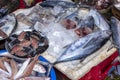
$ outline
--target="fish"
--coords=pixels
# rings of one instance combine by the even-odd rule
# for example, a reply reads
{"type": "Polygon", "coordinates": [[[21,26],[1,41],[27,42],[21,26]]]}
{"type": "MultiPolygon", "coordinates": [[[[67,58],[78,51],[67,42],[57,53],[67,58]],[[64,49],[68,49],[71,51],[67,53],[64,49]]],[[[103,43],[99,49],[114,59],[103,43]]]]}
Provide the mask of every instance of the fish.
{"type": "Polygon", "coordinates": [[[4,61],[4,65],[6,68],[10,76],[12,75],[12,70],[10,64],[8,62],[4,61]]]}
{"type": "Polygon", "coordinates": [[[46,36],[42,36],[44,35],[40,32],[30,29],[32,31],[22,31],[17,34],[17,32],[12,34],[9,38],[7,38],[5,46],[6,46],[6,48],[10,54],[17,57],[22,58],[34,57],[36,54],[40,54],[44,52],[48,47],[49,45],[48,40],[46,36]]]}
{"type": "Polygon", "coordinates": [[[39,4],[40,6],[45,7],[49,7],[60,6],[64,8],[77,7],[77,5],[76,4],[72,2],[63,1],[59,1],[55,0],[57,1],[44,1],[39,4]]]}
{"type": "Polygon", "coordinates": [[[74,42],[69,45],[65,50],[66,51],[63,51],[61,55],[57,60],[55,63],[66,62],[66,61],[79,60],[77,59],[81,60],[84,59],[91,54],[101,48],[104,44],[109,38],[111,34],[111,31],[107,30],[99,30],[101,31],[97,31],[87,35],[87,36],[80,38],[74,42]]]}
{"type": "Polygon", "coordinates": [[[22,65],[20,69],[19,69],[17,73],[14,77],[15,80],[22,76],[23,73],[27,67],[30,62],[31,59],[29,57],[22,65]]]}
{"type": "Polygon", "coordinates": [[[5,71],[7,71],[5,67],[3,62],[3,58],[1,58],[0,61],[0,68],[5,71]]]}
{"type": "Polygon", "coordinates": [[[5,78],[10,77],[10,74],[6,71],[5,71],[0,68],[0,77],[7,77],[5,78]]]}
{"type": "Polygon", "coordinates": [[[20,78],[30,76],[34,67],[38,60],[38,55],[36,55],[33,60],[29,63],[27,67],[21,75],[21,76],[17,78],[20,78]]]}
{"type": "Polygon", "coordinates": [[[111,21],[110,22],[112,34],[113,43],[117,49],[120,56],[120,22],[117,18],[113,17],[111,17],[111,21]]]}
{"type": "Polygon", "coordinates": [[[12,58],[12,60],[10,60],[10,64],[12,69],[12,72],[11,79],[13,79],[15,75],[16,75],[18,71],[18,67],[16,61],[15,62],[12,58]]]}
{"type": "Polygon", "coordinates": [[[0,35],[0,40],[2,40],[6,38],[14,31],[17,24],[17,21],[15,15],[11,13],[12,14],[9,14],[5,16],[1,19],[0,18],[0,23],[1,27],[0,25],[0,32],[1,30],[0,35]]]}

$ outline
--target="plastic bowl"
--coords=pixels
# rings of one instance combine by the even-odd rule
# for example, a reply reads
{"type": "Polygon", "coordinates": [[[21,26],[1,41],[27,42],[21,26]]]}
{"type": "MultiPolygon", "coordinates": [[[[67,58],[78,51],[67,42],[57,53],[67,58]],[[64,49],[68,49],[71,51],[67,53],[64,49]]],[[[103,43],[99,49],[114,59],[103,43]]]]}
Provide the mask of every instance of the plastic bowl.
{"type": "MultiPolygon", "coordinates": [[[[53,67],[50,72],[50,76],[51,80],[56,80],[56,75],[53,67]]],[[[41,56],[40,55],[39,60],[46,62],[48,62],[46,59],[41,56]]],[[[7,52],[6,50],[0,50],[0,54],[3,54],[7,52]]]]}

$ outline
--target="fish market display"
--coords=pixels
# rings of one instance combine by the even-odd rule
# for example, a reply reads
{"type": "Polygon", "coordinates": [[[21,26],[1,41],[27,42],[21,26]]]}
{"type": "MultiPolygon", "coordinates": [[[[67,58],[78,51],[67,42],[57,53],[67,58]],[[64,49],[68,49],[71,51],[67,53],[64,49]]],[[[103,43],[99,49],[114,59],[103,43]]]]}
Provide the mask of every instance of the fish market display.
{"type": "Polygon", "coordinates": [[[10,39],[7,39],[6,43],[6,47],[10,53],[10,54],[14,55],[18,57],[22,57],[20,58],[25,57],[23,58],[32,57],[36,55],[36,54],[40,54],[44,52],[48,47],[48,41],[46,37],[42,35],[43,34],[34,30],[29,30],[27,31],[23,31],[17,34],[13,34],[8,38],[10,39]]]}
{"type": "MultiPolygon", "coordinates": [[[[31,80],[37,80],[35,79],[40,80],[51,80],[49,79],[51,78],[46,76],[47,70],[45,67],[45,65],[48,69],[49,68],[48,66],[41,63],[38,63],[38,55],[36,56],[32,59],[28,58],[26,61],[22,62],[18,62],[18,60],[10,59],[6,57],[1,57],[0,60],[1,63],[0,68],[0,78],[6,80],[24,80],[22,79],[26,80],[30,79],[31,80]]],[[[44,62],[44,63],[48,64],[49,63],[44,62]]]]}
{"type": "Polygon", "coordinates": [[[37,22],[41,22],[44,26],[48,26],[50,23],[54,22],[58,22],[65,16],[70,14],[77,9],[77,7],[74,3],[70,2],[62,1],[44,1],[44,2],[37,4],[33,7],[29,9],[27,9],[24,11],[18,12],[16,15],[17,19],[19,23],[18,24],[22,26],[20,27],[19,28],[18,26],[17,31],[20,30],[33,27],[36,23],[37,22]],[[46,5],[50,5],[53,7],[48,6],[46,5]],[[58,5],[55,4],[57,3],[58,5]],[[45,5],[47,6],[42,6],[45,5]],[[26,27],[21,27],[24,26],[26,27]],[[53,4],[50,4],[51,3],[53,4]],[[65,7],[66,6],[68,7],[65,7]],[[23,24],[25,25],[22,25],[23,24]]]}
{"type": "Polygon", "coordinates": [[[120,22],[117,18],[113,17],[111,19],[111,28],[113,35],[112,33],[113,42],[118,50],[118,51],[120,55],[120,22]]]}
{"type": "Polygon", "coordinates": [[[14,14],[9,14],[7,15],[1,19],[0,20],[0,40],[7,38],[12,32],[15,28],[17,24],[16,18],[15,18],[14,14]]]}

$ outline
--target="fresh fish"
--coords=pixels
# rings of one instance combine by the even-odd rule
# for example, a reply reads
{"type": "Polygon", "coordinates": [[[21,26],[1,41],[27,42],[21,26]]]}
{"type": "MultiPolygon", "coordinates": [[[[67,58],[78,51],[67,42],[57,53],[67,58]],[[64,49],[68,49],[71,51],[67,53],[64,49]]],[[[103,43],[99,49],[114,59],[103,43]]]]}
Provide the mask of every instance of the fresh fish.
{"type": "Polygon", "coordinates": [[[75,60],[79,59],[83,59],[87,57],[89,55],[101,48],[110,36],[111,32],[109,30],[105,30],[103,31],[99,31],[89,34],[86,36],[81,38],[74,42],[69,46],[67,48],[62,54],[61,57],[58,58],[56,63],[61,62],[75,60]]]}
{"type": "Polygon", "coordinates": [[[1,32],[0,33],[0,38],[1,36],[0,40],[1,40],[9,36],[15,28],[17,24],[17,22],[14,14],[10,14],[6,16],[1,19],[0,20],[0,31],[3,31],[1,32]]]}
{"type": "Polygon", "coordinates": [[[61,1],[55,0],[57,1],[42,1],[44,2],[40,3],[40,6],[44,7],[48,7],[61,6],[64,8],[67,8],[76,7],[78,6],[74,3],[65,1],[61,1]]]}
{"type": "Polygon", "coordinates": [[[1,69],[0,70],[0,77],[10,77],[10,73],[8,73],[8,72],[1,69]]]}
{"type": "Polygon", "coordinates": [[[22,65],[22,66],[14,77],[15,80],[22,76],[24,71],[25,71],[25,70],[30,62],[31,59],[29,57],[22,65]]]}
{"type": "Polygon", "coordinates": [[[37,54],[34,58],[28,65],[24,71],[21,75],[22,76],[17,77],[20,78],[30,76],[34,67],[38,60],[38,56],[37,54]]]}
{"type": "Polygon", "coordinates": [[[111,25],[110,23],[111,27],[112,34],[113,42],[118,50],[120,56],[120,22],[117,18],[113,17],[111,17],[111,25]]]}
{"type": "Polygon", "coordinates": [[[11,68],[9,63],[8,62],[4,62],[4,65],[9,73],[10,77],[12,74],[12,68],[11,68]]]}
{"type": "Polygon", "coordinates": [[[0,61],[0,67],[1,69],[6,71],[6,69],[3,62],[3,58],[1,58],[0,61]]]}
{"type": "Polygon", "coordinates": [[[10,59],[10,64],[12,69],[12,73],[11,78],[12,80],[17,73],[18,71],[17,63],[12,59],[11,61],[10,59]]]}
{"type": "Polygon", "coordinates": [[[44,52],[48,47],[48,39],[40,32],[38,32],[34,30],[30,29],[32,31],[27,30],[29,31],[20,31],[18,34],[17,32],[13,34],[8,38],[7,38],[5,46],[6,46],[6,48],[10,53],[11,54],[14,56],[22,58],[34,57],[36,54],[40,54],[44,52]],[[17,34],[17,38],[16,36],[17,34]]]}
{"type": "Polygon", "coordinates": [[[50,80],[50,78],[48,77],[27,77],[19,79],[20,80],[50,80]]]}

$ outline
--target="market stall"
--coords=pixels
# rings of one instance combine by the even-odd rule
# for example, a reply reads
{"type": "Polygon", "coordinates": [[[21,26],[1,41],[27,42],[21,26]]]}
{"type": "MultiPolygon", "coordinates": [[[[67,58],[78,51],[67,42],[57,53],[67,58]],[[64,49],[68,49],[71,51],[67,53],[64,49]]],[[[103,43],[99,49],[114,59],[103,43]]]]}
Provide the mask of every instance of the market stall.
{"type": "Polygon", "coordinates": [[[48,80],[104,80],[119,79],[120,72],[119,59],[119,55],[118,57],[119,52],[120,40],[119,35],[120,37],[119,30],[120,25],[119,16],[119,1],[105,0],[95,0],[89,1],[80,0],[78,3],[78,0],[74,0],[74,2],[69,0],[65,1],[57,0],[48,0],[44,1],[38,0],[18,0],[18,2],[14,1],[10,3],[6,3],[8,7],[1,7],[0,12],[1,18],[0,23],[1,27],[0,28],[0,40],[1,50],[5,49],[8,51],[1,51],[0,58],[1,63],[0,66],[1,75],[5,75],[0,77],[3,79],[7,80],[11,79],[15,80],[17,79],[48,80]],[[17,4],[14,6],[9,6],[9,5],[17,4]],[[47,62],[44,62],[44,59],[47,60],[47,62]],[[12,63],[14,63],[13,65],[12,67],[12,63]],[[12,69],[15,68],[15,70],[12,69]],[[54,71],[55,68],[55,73],[54,71]]]}

